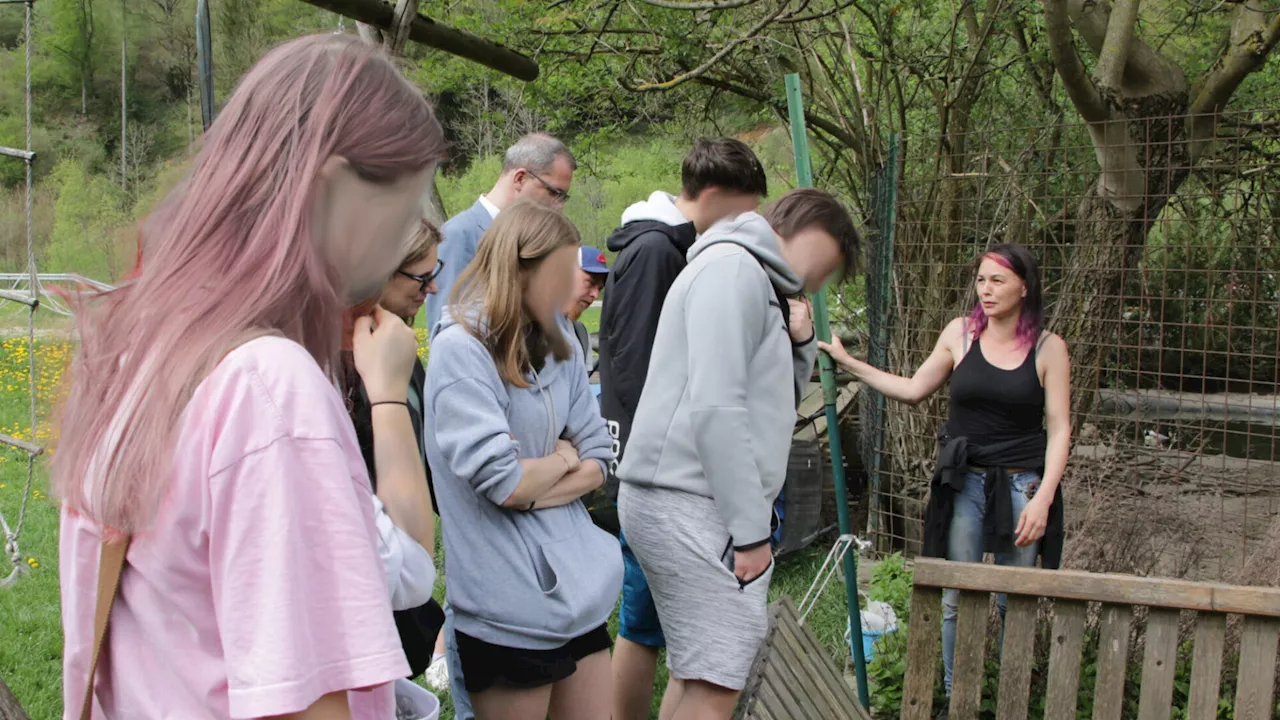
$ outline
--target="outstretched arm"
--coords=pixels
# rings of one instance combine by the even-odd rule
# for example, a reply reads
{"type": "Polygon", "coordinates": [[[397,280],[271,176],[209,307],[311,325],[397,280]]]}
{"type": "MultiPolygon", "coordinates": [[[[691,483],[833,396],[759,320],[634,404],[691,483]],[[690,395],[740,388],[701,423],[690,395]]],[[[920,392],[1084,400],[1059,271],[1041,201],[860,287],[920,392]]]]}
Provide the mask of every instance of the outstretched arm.
{"type": "Polygon", "coordinates": [[[830,355],[834,361],[862,382],[892,399],[912,405],[918,404],[938,390],[948,380],[953,368],[953,350],[962,340],[962,320],[958,318],[950,322],[940,335],[931,354],[910,378],[890,374],[848,354],[838,338],[833,334],[831,344],[819,342],[819,347],[830,355]]]}

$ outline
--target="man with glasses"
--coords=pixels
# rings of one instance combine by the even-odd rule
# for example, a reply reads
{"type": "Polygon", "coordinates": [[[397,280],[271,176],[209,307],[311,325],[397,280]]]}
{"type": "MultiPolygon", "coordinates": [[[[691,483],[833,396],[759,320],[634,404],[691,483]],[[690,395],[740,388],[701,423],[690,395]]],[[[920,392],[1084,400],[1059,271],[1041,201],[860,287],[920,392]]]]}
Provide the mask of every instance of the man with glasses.
{"type": "Polygon", "coordinates": [[[523,137],[506,151],[501,174],[491,190],[478,198],[475,204],[447,221],[442,229],[444,239],[440,249],[443,271],[436,279],[440,292],[427,298],[427,329],[433,331],[458,277],[474,256],[478,242],[492,221],[501,210],[518,198],[527,198],[559,210],[567,202],[576,164],[574,156],[562,142],[546,134],[534,133],[523,137]]]}

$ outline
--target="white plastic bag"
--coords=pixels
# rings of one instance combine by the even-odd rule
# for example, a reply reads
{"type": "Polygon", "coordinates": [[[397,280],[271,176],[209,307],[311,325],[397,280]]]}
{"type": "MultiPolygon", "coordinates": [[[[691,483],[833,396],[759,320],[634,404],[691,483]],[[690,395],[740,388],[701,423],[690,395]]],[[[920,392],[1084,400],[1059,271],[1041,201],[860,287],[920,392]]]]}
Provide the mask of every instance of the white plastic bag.
{"type": "Polygon", "coordinates": [[[398,720],[438,720],[440,705],[435,695],[429,691],[406,679],[400,679],[395,682],[395,690],[397,711],[396,716],[398,720]]]}
{"type": "Polygon", "coordinates": [[[882,635],[896,630],[897,626],[896,614],[890,604],[879,601],[868,601],[866,609],[860,612],[860,619],[862,632],[878,635],[882,635]]]}

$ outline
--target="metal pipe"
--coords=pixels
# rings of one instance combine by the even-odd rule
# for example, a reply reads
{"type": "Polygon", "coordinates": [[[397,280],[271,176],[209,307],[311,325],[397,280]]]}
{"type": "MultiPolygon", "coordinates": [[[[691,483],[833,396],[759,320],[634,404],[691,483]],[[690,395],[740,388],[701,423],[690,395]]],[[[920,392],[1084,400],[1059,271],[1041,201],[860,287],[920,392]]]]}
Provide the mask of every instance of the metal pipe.
{"type": "Polygon", "coordinates": [[[0,155],[12,157],[30,162],[34,160],[36,156],[36,153],[32,151],[22,150],[1,146],[0,147],[0,155]]]}
{"type": "MultiPolygon", "coordinates": [[[[114,285],[95,280],[75,273],[38,273],[36,277],[39,283],[50,282],[67,282],[83,284],[104,292],[115,289],[114,285]]],[[[17,282],[29,282],[31,275],[25,273],[0,273],[0,282],[4,283],[17,282]]]]}
{"type": "MultiPolygon", "coordinates": [[[[852,533],[848,507],[848,495],[844,469],[842,445],[839,433],[837,401],[838,393],[833,362],[829,356],[820,352],[818,356],[826,416],[839,528],[841,535],[848,535],[852,533]]],[[[857,582],[856,552],[852,547],[842,555],[851,642],[859,699],[863,707],[870,707],[865,658],[862,639],[857,582]]],[[[799,74],[787,74],[785,83],[798,184],[802,187],[812,187],[812,170],[807,138],[799,74]]],[[[812,296],[815,331],[819,340],[830,342],[830,327],[824,288],[812,296]]]]}
{"type": "Polygon", "coordinates": [[[214,119],[214,100],[213,69],[210,14],[207,0],[197,0],[197,5],[195,21],[198,76],[198,82],[200,94],[203,129],[207,131],[214,119]]]}

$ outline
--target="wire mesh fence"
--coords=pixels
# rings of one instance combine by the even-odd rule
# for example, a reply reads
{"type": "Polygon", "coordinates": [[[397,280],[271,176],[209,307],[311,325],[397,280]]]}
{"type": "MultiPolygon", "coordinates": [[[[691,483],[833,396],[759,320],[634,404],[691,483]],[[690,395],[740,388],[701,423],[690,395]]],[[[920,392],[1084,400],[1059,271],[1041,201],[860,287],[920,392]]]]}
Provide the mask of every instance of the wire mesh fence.
{"type": "MultiPolygon", "coordinates": [[[[1066,340],[1072,360],[1073,445],[1064,482],[1068,527],[1066,565],[1082,569],[1207,580],[1234,580],[1269,535],[1280,538],[1280,346],[1280,110],[1205,118],[1168,117],[1129,123],[1117,134],[1073,124],[989,129],[960,136],[908,139],[901,144],[902,164],[886,171],[898,194],[889,213],[878,203],[868,277],[868,357],[880,367],[908,376],[927,358],[945,324],[975,307],[974,262],[989,245],[1021,242],[1039,259],[1044,284],[1048,327],[1066,340]],[[1212,122],[1212,143],[1188,128],[1212,122]]],[[[869,530],[881,551],[920,552],[923,512],[936,449],[936,435],[947,415],[946,388],[914,408],[868,394],[862,404],[863,461],[870,478],[869,530]]]]}

